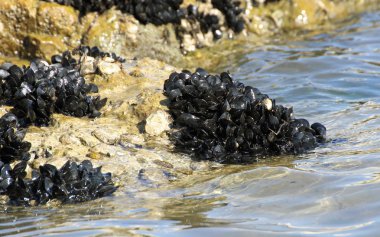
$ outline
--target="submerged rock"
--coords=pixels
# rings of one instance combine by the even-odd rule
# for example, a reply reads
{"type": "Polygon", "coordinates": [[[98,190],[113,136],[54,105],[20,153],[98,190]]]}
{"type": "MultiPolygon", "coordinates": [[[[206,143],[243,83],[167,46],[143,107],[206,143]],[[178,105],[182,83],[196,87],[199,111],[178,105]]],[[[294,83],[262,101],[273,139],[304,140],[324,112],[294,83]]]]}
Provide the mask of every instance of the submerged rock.
{"type": "Polygon", "coordinates": [[[293,109],[276,104],[275,100],[262,93],[256,88],[250,87],[232,79],[229,73],[224,72],[219,75],[212,75],[200,68],[194,73],[187,71],[171,74],[164,84],[164,93],[170,100],[169,110],[174,119],[174,126],[177,130],[170,133],[171,138],[179,151],[190,153],[201,159],[210,160],[226,163],[244,163],[255,159],[259,156],[302,153],[317,146],[317,142],[324,142],[326,138],[326,129],[321,123],[316,123],[310,126],[309,122],[305,119],[294,119],[293,114],[293,109]]]}

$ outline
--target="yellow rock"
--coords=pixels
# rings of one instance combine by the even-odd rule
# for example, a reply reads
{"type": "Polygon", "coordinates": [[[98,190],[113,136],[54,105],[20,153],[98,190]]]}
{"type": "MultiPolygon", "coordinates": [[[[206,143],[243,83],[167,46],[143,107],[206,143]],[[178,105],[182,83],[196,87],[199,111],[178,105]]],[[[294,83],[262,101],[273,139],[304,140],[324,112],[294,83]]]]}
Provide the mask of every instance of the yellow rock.
{"type": "Polygon", "coordinates": [[[0,1],[0,53],[8,55],[19,55],[23,48],[23,37],[28,33],[33,31],[36,27],[36,11],[39,0],[8,0],[4,1],[0,1]]]}
{"type": "Polygon", "coordinates": [[[66,50],[67,48],[63,41],[64,41],[62,37],[60,36],[54,36],[42,34],[36,34],[32,33],[27,36],[24,40],[25,49],[27,50],[26,54],[27,53],[29,57],[39,57],[44,59],[51,60],[50,59],[52,55],[60,53],[66,50]]]}
{"type": "Polygon", "coordinates": [[[98,160],[102,159],[102,155],[100,153],[96,152],[89,152],[89,154],[87,154],[87,158],[88,157],[91,159],[98,160]]]}
{"type": "Polygon", "coordinates": [[[73,37],[75,37],[77,33],[77,28],[79,25],[78,15],[80,14],[71,7],[66,6],[55,3],[50,3],[41,1],[38,7],[37,12],[37,21],[38,31],[42,33],[54,35],[63,35],[73,37]]]}
{"type": "Polygon", "coordinates": [[[135,33],[132,38],[125,32],[131,31],[137,27],[137,22],[132,16],[124,15],[119,11],[112,9],[108,11],[98,16],[90,15],[89,14],[89,18],[93,18],[91,26],[89,30],[86,34],[84,38],[84,43],[88,45],[95,45],[106,51],[113,52],[120,54],[128,43],[134,42],[135,33]]]}

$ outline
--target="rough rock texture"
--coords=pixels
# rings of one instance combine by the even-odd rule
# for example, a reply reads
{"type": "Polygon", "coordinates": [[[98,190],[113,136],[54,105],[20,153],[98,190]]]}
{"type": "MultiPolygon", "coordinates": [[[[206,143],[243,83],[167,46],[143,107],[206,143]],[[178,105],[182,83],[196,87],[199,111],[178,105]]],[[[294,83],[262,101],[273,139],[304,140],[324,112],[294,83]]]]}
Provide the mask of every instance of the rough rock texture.
{"type": "Polygon", "coordinates": [[[78,36],[74,34],[73,29],[75,30],[79,25],[78,12],[70,7],[57,4],[52,4],[44,2],[39,2],[39,5],[37,9],[37,25],[39,32],[47,34],[56,35],[58,34],[69,37],[73,40],[78,36]]]}
{"type": "Polygon", "coordinates": [[[166,131],[170,130],[171,119],[170,115],[166,112],[162,110],[158,110],[147,117],[146,121],[145,130],[146,133],[153,136],[157,136],[161,134],[166,131]]]}
{"type": "Polygon", "coordinates": [[[108,98],[107,105],[101,109],[102,116],[96,119],[70,117],[58,114],[52,114],[52,125],[48,127],[29,127],[24,140],[31,142],[31,158],[27,164],[32,168],[37,168],[41,165],[51,164],[61,168],[68,160],[79,163],[87,159],[91,160],[94,166],[103,166],[103,172],[111,172],[113,176],[120,180],[117,184],[128,187],[128,190],[141,189],[162,185],[190,174],[194,172],[207,170],[218,165],[213,163],[193,161],[188,157],[170,152],[171,145],[164,131],[170,120],[167,116],[166,98],[162,93],[162,86],[164,79],[177,68],[175,68],[159,61],[146,58],[139,60],[128,60],[120,65],[121,71],[110,75],[88,74],[85,80],[96,83],[99,87],[99,95],[108,98]],[[147,129],[146,124],[160,121],[164,116],[165,120],[161,132],[147,129]],[[146,129],[151,132],[147,134],[146,129]]]}
{"type": "MultiPolygon", "coordinates": [[[[166,112],[166,99],[162,92],[163,81],[169,74],[178,69],[159,61],[146,58],[138,60],[131,59],[125,60],[115,60],[107,56],[99,58],[77,54],[72,54],[76,61],[69,60],[74,67],[79,61],[82,65],[93,64],[94,69],[103,62],[109,62],[112,68],[118,68],[117,72],[110,74],[99,73],[98,69],[88,72],[82,72],[87,83],[95,83],[99,88],[100,96],[108,97],[108,102],[101,110],[102,115],[98,118],[77,118],[54,113],[50,117],[50,123],[48,127],[28,126],[24,140],[26,144],[31,143],[27,164],[25,168],[26,174],[18,169],[19,174],[28,179],[33,177],[32,170],[47,164],[60,168],[68,161],[79,163],[85,160],[91,160],[94,167],[103,166],[102,172],[111,172],[114,178],[115,185],[126,186],[129,190],[142,189],[164,185],[170,182],[198,171],[208,170],[219,166],[219,165],[207,162],[196,162],[180,154],[171,153],[171,145],[164,131],[168,128],[171,119],[166,112]],[[149,126],[156,126],[158,121],[166,124],[159,124],[161,131],[150,129],[149,126]],[[85,62],[88,58],[92,63],[85,62]]],[[[0,112],[1,116],[13,109],[11,107],[1,106],[0,112]]],[[[66,56],[60,58],[55,55],[52,59],[53,63],[66,60],[66,56]]],[[[8,73],[7,70],[2,69],[1,75],[8,73]]],[[[20,161],[10,164],[12,168],[20,161]]],[[[13,132],[12,127],[5,135],[13,132]]],[[[15,178],[3,176],[10,180],[15,178]]],[[[40,202],[38,196],[36,205],[40,202]]],[[[126,190],[121,187],[122,193],[126,190]]],[[[19,70],[14,72],[18,75],[19,70]]]]}
{"type": "Polygon", "coordinates": [[[147,56],[177,65],[186,62],[181,54],[194,51],[199,48],[217,45],[215,38],[242,38],[256,42],[282,32],[296,29],[313,29],[328,26],[332,20],[343,20],[354,13],[358,13],[362,10],[377,5],[377,0],[352,0],[348,1],[314,0],[271,1],[262,7],[249,1],[241,1],[240,7],[244,9],[242,13],[246,30],[239,35],[233,33],[229,26],[234,19],[230,18],[224,19],[227,14],[223,4],[219,7],[213,6],[211,0],[200,2],[201,1],[185,0],[180,7],[186,9],[192,4],[206,21],[195,20],[188,16],[177,25],[169,24],[158,26],[151,24],[142,24],[132,16],[114,8],[109,9],[100,14],[93,12],[80,16],[80,12],[71,7],[37,0],[10,0],[8,1],[0,1],[0,55],[24,57],[30,58],[34,57],[49,58],[54,54],[79,45],[79,44],[96,45],[107,51],[112,51],[130,58],[137,57],[141,58],[147,56]],[[213,25],[212,16],[218,16],[219,22],[213,25]],[[205,27],[211,29],[205,32],[205,27]]]}
{"type": "Polygon", "coordinates": [[[36,28],[37,2],[36,0],[11,0],[9,1],[1,1],[0,4],[0,52],[4,54],[19,55],[22,49],[22,45],[24,36],[34,31],[36,28]]]}
{"type": "MultiPolygon", "coordinates": [[[[95,166],[102,165],[104,171],[113,173],[122,180],[121,185],[126,185],[130,190],[163,184],[197,171],[213,168],[215,164],[207,162],[193,162],[188,158],[168,151],[169,144],[164,132],[158,136],[149,136],[145,133],[146,119],[158,110],[167,110],[167,101],[162,92],[162,83],[176,68],[159,61],[143,58],[147,56],[175,64],[183,60],[180,50],[181,46],[176,37],[177,30],[170,24],[157,27],[150,24],[142,25],[130,15],[122,14],[119,10],[109,9],[102,14],[90,13],[79,19],[79,13],[71,8],[52,3],[46,3],[36,0],[9,0],[0,2],[0,61],[9,60],[20,65],[27,63],[14,57],[42,57],[49,60],[53,54],[75,47],[82,43],[99,46],[104,50],[116,52],[126,57],[127,61],[120,66],[121,71],[113,74],[98,75],[94,74],[87,75],[85,79],[99,85],[100,96],[109,98],[107,105],[100,111],[104,114],[96,120],[85,118],[79,119],[57,114],[53,115],[53,125],[49,127],[29,127],[25,140],[32,143],[32,157],[29,161],[30,166],[37,167],[41,164],[51,163],[61,167],[68,160],[79,162],[90,158],[95,166]],[[132,60],[136,56],[141,60],[132,60]],[[58,14],[47,14],[54,11],[58,14]]],[[[278,32],[292,28],[296,25],[301,29],[312,29],[331,19],[344,19],[350,14],[359,12],[364,6],[370,7],[378,2],[374,0],[365,0],[335,1],[319,0],[311,1],[293,0],[270,4],[258,8],[248,4],[244,6],[248,31],[230,41],[214,43],[212,33],[203,34],[198,26],[195,35],[190,32],[194,26],[185,22],[183,28],[188,43],[185,43],[187,51],[192,51],[201,46],[211,46],[215,49],[210,54],[218,56],[214,58],[205,56],[204,52],[197,51],[185,59],[187,63],[194,63],[196,67],[202,60],[210,69],[221,63],[221,55],[214,52],[228,51],[225,44],[239,44],[243,39],[255,42],[260,38],[271,37],[278,32]]],[[[186,0],[182,5],[200,3],[193,0],[186,0]]],[[[4,114],[10,108],[1,107],[0,113],[4,114]]],[[[228,33],[223,35],[228,39],[228,33]]],[[[244,4],[251,1],[243,1],[244,4]]]]}

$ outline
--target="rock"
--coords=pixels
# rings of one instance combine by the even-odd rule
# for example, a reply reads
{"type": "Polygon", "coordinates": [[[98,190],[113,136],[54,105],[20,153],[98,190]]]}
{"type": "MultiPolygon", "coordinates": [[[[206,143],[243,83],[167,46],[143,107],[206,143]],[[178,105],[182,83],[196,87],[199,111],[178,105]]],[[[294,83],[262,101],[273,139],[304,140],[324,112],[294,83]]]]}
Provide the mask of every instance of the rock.
{"type": "Polygon", "coordinates": [[[80,25],[78,15],[80,14],[72,8],[54,3],[50,3],[41,1],[39,4],[37,11],[37,21],[38,31],[45,34],[60,35],[69,36],[73,41],[75,38],[79,39],[80,37],[77,32],[77,27],[80,25]]]}
{"type": "Polygon", "coordinates": [[[140,147],[144,145],[145,144],[145,140],[144,137],[140,134],[123,134],[120,138],[120,143],[121,141],[124,146],[132,146],[130,145],[136,146],[140,146],[140,147]]]}
{"type": "Polygon", "coordinates": [[[142,120],[142,121],[147,119],[152,113],[160,109],[166,109],[164,102],[166,98],[165,97],[162,93],[161,91],[156,91],[149,89],[145,89],[147,90],[144,90],[137,96],[138,104],[134,107],[133,112],[136,116],[142,120]]]}
{"type": "Polygon", "coordinates": [[[129,75],[137,78],[142,77],[144,77],[144,74],[140,71],[136,69],[137,70],[132,70],[129,74],[129,75]]]}
{"type": "Polygon", "coordinates": [[[81,144],[81,140],[77,137],[71,133],[66,133],[62,135],[59,139],[60,142],[64,145],[68,145],[72,144],[79,145],[81,144]]]}
{"type": "Polygon", "coordinates": [[[128,55],[127,46],[133,44],[136,39],[136,30],[138,23],[133,17],[128,15],[124,15],[118,10],[111,9],[98,16],[94,13],[86,15],[82,20],[86,21],[88,17],[90,21],[92,17],[93,18],[90,24],[88,31],[83,38],[83,43],[89,45],[93,46],[97,46],[103,50],[120,54],[128,55]]]}
{"type": "Polygon", "coordinates": [[[5,1],[0,1],[0,25],[2,25],[0,32],[0,53],[4,54],[13,55],[19,55],[22,50],[23,46],[23,41],[24,35],[36,29],[35,25],[38,0],[9,0],[5,1]]]}
{"type": "Polygon", "coordinates": [[[64,40],[63,36],[54,36],[46,34],[42,34],[30,33],[23,41],[23,43],[25,47],[26,51],[24,54],[28,57],[36,57],[46,59],[50,59],[53,55],[58,54],[64,51],[67,47],[64,42],[64,40]]]}
{"type": "Polygon", "coordinates": [[[101,60],[98,64],[97,66],[98,66],[99,71],[103,74],[109,75],[117,73],[121,71],[121,65],[116,63],[112,63],[104,61],[101,60]]]}
{"type": "Polygon", "coordinates": [[[93,57],[87,56],[82,62],[80,70],[81,75],[84,75],[91,74],[95,73],[97,69],[96,62],[95,58],[93,57]]]}
{"type": "Polygon", "coordinates": [[[158,110],[150,115],[146,120],[145,131],[148,134],[152,136],[158,136],[162,133],[166,131],[170,130],[171,118],[171,116],[166,112],[162,110],[158,110]]]}
{"type": "Polygon", "coordinates": [[[116,131],[104,129],[98,129],[94,131],[91,134],[95,137],[101,142],[109,145],[113,145],[117,143],[120,139],[120,136],[118,135],[116,131]]]}

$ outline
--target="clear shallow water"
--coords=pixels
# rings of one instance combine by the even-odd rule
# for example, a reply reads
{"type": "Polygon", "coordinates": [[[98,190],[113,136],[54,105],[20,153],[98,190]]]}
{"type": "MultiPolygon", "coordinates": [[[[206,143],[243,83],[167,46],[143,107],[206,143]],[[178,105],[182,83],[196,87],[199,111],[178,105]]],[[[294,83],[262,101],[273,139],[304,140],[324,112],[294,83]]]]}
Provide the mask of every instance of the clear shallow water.
{"type": "Polygon", "coordinates": [[[380,229],[380,121],[380,12],[364,14],[356,23],[327,34],[318,35],[306,41],[264,46],[250,50],[248,46],[244,56],[227,68],[238,78],[277,99],[277,103],[294,106],[297,118],[305,117],[312,122],[319,121],[326,125],[331,142],[305,155],[294,157],[278,157],[247,166],[227,166],[220,170],[186,178],[165,187],[137,192],[126,190],[126,194],[77,205],[68,205],[60,208],[48,207],[25,208],[7,207],[0,215],[0,236],[34,236],[38,235],[65,236],[230,236],[296,236],[313,235],[330,236],[335,235],[376,236],[380,229]]]}

